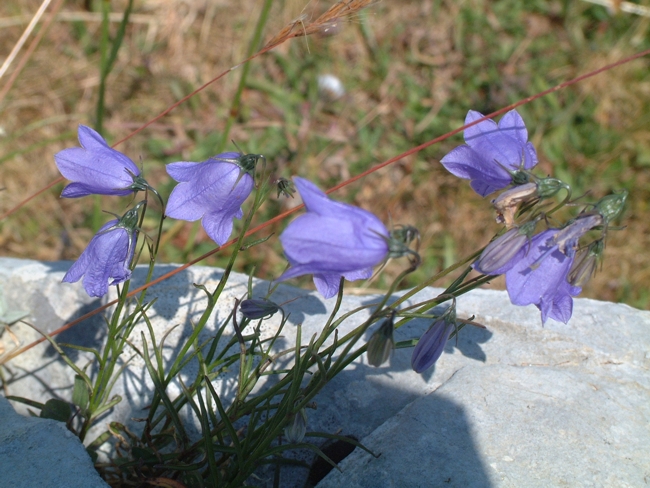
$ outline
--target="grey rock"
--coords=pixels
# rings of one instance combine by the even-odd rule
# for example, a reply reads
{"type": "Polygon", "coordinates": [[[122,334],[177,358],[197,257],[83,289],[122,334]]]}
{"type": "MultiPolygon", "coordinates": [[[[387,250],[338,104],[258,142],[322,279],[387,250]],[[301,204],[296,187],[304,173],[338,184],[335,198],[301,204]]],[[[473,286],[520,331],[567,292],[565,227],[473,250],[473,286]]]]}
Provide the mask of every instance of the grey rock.
{"type": "Polygon", "coordinates": [[[63,423],[53,420],[18,415],[5,398],[0,397],[0,486],[16,488],[48,488],[55,487],[78,488],[101,488],[109,486],[99,477],[88,454],[78,438],[67,429],[63,423]]]}
{"type": "MultiPolygon", "coordinates": [[[[322,486],[545,486],[568,485],[605,486],[610,479],[620,486],[637,486],[646,475],[650,481],[650,468],[641,455],[650,443],[648,401],[650,397],[650,314],[624,305],[576,299],[573,318],[567,325],[549,321],[543,329],[537,308],[512,306],[505,292],[476,290],[458,300],[458,317],[475,316],[487,329],[465,327],[457,340],[450,342],[435,367],[419,376],[410,369],[410,349],[396,350],[388,364],[376,369],[368,365],[364,355],[330,383],[316,398],[318,410],[308,410],[309,430],[353,435],[381,456],[376,459],[356,451],[341,463],[343,474],[333,471],[322,486]],[[621,448],[621,439],[632,435],[628,448],[621,448]],[[588,448],[579,445],[583,436],[588,448]],[[583,413],[589,406],[594,414],[583,413]]],[[[0,258],[0,283],[10,307],[31,311],[31,321],[40,329],[48,332],[101,304],[88,298],[80,285],[59,284],[70,263],[46,263],[0,258]]],[[[150,289],[148,299],[157,298],[150,315],[157,339],[175,325],[165,342],[164,358],[173,358],[205,305],[204,293],[192,287],[192,282],[215,288],[222,271],[213,268],[193,267],[150,289]]],[[[40,345],[8,363],[9,393],[43,401],[53,396],[70,399],[73,374],[47,346],[40,345]]],[[[277,349],[295,346],[295,326],[301,323],[303,344],[322,328],[335,300],[322,301],[316,294],[281,284],[271,299],[278,303],[298,298],[284,307],[292,315],[277,349]]],[[[113,419],[129,424],[131,418],[142,416],[153,389],[140,358],[135,356],[113,391],[124,399],[87,437],[92,441],[113,419]]],[[[233,274],[205,331],[205,338],[228,316],[235,300],[245,294],[248,277],[233,274]]],[[[59,341],[98,347],[106,329],[100,318],[82,323],[58,336],[59,341]]],[[[429,324],[418,319],[396,332],[396,341],[419,337],[429,324]]],[[[304,469],[284,469],[281,487],[301,486],[307,474],[304,469]]],[[[340,313],[375,302],[377,297],[347,296],[340,313]]],[[[10,327],[23,345],[38,337],[34,331],[18,323],[10,327]]],[[[351,330],[369,315],[363,311],[341,325],[340,334],[351,330]]],[[[213,383],[224,398],[228,398],[231,377],[225,375],[213,383]]],[[[279,316],[264,322],[262,333],[267,337],[276,331],[279,316]]],[[[441,290],[427,289],[410,300],[410,304],[437,295],[441,290]]],[[[265,295],[268,283],[254,280],[255,296],[265,295]]],[[[271,473],[260,471],[260,485],[270,482],[271,473]]],[[[141,347],[141,327],[132,334],[136,346],[141,347]]],[[[89,359],[82,352],[73,358],[82,366],[89,359]]],[[[180,394],[180,385],[169,385],[170,395],[180,394]]],[[[185,382],[195,374],[191,364],[185,372],[185,382]]],[[[296,453],[296,458],[311,461],[310,453],[296,453]]],[[[13,345],[5,334],[1,339],[8,349],[13,345]]],[[[135,281],[142,280],[145,271],[136,270],[135,281]]],[[[167,272],[174,267],[162,265],[157,273],[167,272]]]]}
{"type": "Polygon", "coordinates": [[[441,386],[412,403],[360,441],[379,458],[358,449],[338,465],[342,471],[332,471],[317,487],[463,487],[540,487],[559,486],[628,487],[645,486],[650,483],[650,459],[647,454],[650,443],[650,314],[627,306],[584,299],[575,300],[573,319],[567,325],[551,321],[541,328],[538,314],[510,305],[506,293],[478,290],[459,299],[459,314],[476,313],[476,321],[486,325],[493,334],[483,347],[485,362],[470,362],[455,355],[473,350],[471,335],[461,333],[458,344],[439,360],[435,374],[441,386]]]}

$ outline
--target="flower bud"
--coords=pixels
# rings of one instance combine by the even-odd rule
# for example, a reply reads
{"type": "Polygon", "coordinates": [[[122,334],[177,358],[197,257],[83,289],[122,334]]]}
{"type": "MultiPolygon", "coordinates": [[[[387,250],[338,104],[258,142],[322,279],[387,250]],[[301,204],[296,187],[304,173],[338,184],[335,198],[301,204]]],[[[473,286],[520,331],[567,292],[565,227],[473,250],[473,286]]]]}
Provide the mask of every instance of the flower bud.
{"type": "Polygon", "coordinates": [[[277,197],[279,198],[281,194],[288,198],[290,197],[293,198],[293,194],[296,190],[292,182],[286,178],[280,177],[275,182],[277,189],[277,197]]]}
{"type": "Polygon", "coordinates": [[[554,196],[562,189],[569,189],[568,185],[560,180],[555,178],[548,177],[537,180],[537,193],[538,197],[542,199],[546,199],[554,196]]]}
{"type": "Polygon", "coordinates": [[[367,346],[367,351],[368,363],[377,368],[388,360],[394,348],[394,340],[393,336],[394,326],[394,311],[389,318],[385,319],[381,325],[372,335],[368,341],[367,346]]]}
{"type": "Polygon", "coordinates": [[[567,277],[567,281],[572,285],[580,288],[584,287],[594,274],[604,249],[604,244],[602,240],[592,242],[587,248],[578,251],[567,277]]]}
{"type": "Polygon", "coordinates": [[[303,440],[307,430],[307,417],[305,409],[301,408],[297,413],[289,416],[289,422],[284,430],[285,436],[289,443],[299,443],[303,440]]]}
{"type": "Polygon", "coordinates": [[[240,310],[245,317],[252,320],[272,317],[276,312],[280,310],[280,306],[271,301],[264,299],[246,299],[241,302],[240,306],[240,310]]]}
{"type": "Polygon", "coordinates": [[[486,275],[497,275],[502,274],[509,270],[515,263],[513,259],[522,248],[526,245],[534,231],[537,220],[526,223],[520,227],[516,227],[511,229],[488,244],[479,258],[473,265],[474,269],[486,275]]]}
{"type": "Polygon", "coordinates": [[[618,192],[604,197],[595,205],[597,210],[602,216],[606,224],[618,217],[622,211],[624,207],[628,194],[627,190],[622,190],[618,192]]]}
{"type": "Polygon", "coordinates": [[[442,353],[450,335],[455,326],[456,313],[454,303],[423,335],[418,342],[413,351],[411,362],[412,368],[416,373],[420,373],[430,368],[438,360],[442,353]]]}

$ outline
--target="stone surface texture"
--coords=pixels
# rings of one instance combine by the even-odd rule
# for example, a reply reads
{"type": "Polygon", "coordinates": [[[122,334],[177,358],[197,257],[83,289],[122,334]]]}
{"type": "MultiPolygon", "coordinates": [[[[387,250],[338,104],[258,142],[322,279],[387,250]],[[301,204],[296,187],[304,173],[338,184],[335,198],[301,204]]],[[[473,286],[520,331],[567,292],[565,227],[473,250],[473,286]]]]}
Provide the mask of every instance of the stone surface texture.
{"type": "MultiPolygon", "coordinates": [[[[343,472],[333,471],[318,486],[330,487],[531,486],[644,486],[650,484],[650,313],[622,305],[583,299],[575,300],[574,316],[567,325],[550,320],[543,328],[537,308],[512,306],[505,291],[476,290],[458,299],[458,317],[473,317],[488,329],[465,327],[456,341],[451,341],[435,367],[419,376],[410,369],[410,349],[396,350],[389,363],[377,369],[368,365],[364,355],[329,384],[316,399],[318,409],[308,411],[310,430],[353,435],[376,454],[376,458],[358,449],[339,464],[343,472]]],[[[103,303],[87,297],[81,286],[59,283],[71,263],[48,263],[0,258],[0,285],[8,304],[30,312],[32,324],[48,333],[103,303]]],[[[205,305],[204,293],[191,285],[198,282],[213,290],[222,271],[205,267],[193,267],[150,289],[148,299],[157,298],[150,315],[158,339],[175,325],[165,341],[165,359],[173,358],[205,305]]],[[[41,344],[6,364],[7,393],[43,401],[53,397],[69,400],[74,375],[49,346],[41,344]]],[[[286,349],[295,344],[295,325],[302,324],[303,344],[319,332],[336,300],[322,301],[317,294],[281,284],[271,299],[279,303],[298,297],[284,308],[292,314],[277,349],[286,349]]],[[[132,417],[142,417],[153,388],[140,358],[135,356],[113,391],[124,399],[88,436],[89,442],[105,431],[108,421],[117,420],[129,424],[132,417]]],[[[244,297],[248,277],[233,274],[205,333],[206,339],[231,311],[235,298],[244,297]]],[[[103,318],[88,320],[58,336],[58,341],[98,347],[104,336],[103,318]]],[[[429,324],[418,319],[396,331],[396,341],[419,337],[429,324]]],[[[298,468],[283,470],[282,487],[302,486],[306,471],[298,468]]],[[[346,296],[341,314],[377,300],[377,296],[346,296]]],[[[37,333],[20,323],[10,329],[23,345],[37,338],[37,333]]],[[[232,386],[231,376],[224,375],[213,384],[226,399],[232,386]]],[[[363,311],[341,325],[341,333],[351,330],[369,315],[363,311]]],[[[262,333],[270,337],[280,321],[278,316],[264,322],[262,333]]],[[[410,304],[435,296],[442,291],[428,288],[410,300],[410,304]]],[[[254,295],[259,298],[267,292],[267,282],[254,281],[254,295]]],[[[15,346],[6,332],[0,339],[6,350],[15,346]]],[[[90,358],[73,351],[73,359],[83,366],[90,358]]],[[[141,347],[140,329],[135,328],[134,345],[141,347]]],[[[195,374],[191,364],[185,372],[187,381],[195,374]]],[[[181,392],[177,384],[167,390],[172,396],[181,392]]],[[[145,270],[137,270],[135,281],[141,280],[145,270]]],[[[159,275],[173,268],[161,266],[159,275]]],[[[270,480],[262,473],[261,485],[270,480]]],[[[304,452],[296,457],[310,459],[304,452]]]]}
{"type": "Polygon", "coordinates": [[[78,488],[103,488],[108,486],[99,476],[84,447],[76,436],[67,429],[63,423],[54,420],[23,416],[16,413],[8,401],[0,395],[0,486],[15,488],[46,488],[55,487],[78,488]]]}

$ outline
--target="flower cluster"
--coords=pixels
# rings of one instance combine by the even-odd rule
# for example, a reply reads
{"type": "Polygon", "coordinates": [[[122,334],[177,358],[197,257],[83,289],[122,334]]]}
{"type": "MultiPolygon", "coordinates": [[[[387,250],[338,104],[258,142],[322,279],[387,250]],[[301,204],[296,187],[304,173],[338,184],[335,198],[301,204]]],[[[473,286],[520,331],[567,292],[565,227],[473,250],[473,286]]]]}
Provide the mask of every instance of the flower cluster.
{"type": "MultiPolygon", "coordinates": [[[[568,185],[554,178],[538,178],[529,171],[537,162],[536,150],[527,139],[526,127],[516,111],[510,111],[496,124],[490,120],[482,121],[464,131],[466,144],[455,148],[440,161],[454,175],[471,180],[471,187],[482,196],[509,187],[492,201],[498,216],[497,221],[506,224],[507,231],[488,244],[472,267],[485,275],[505,275],[507,289],[512,303],[518,305],[536,305],[541,311],[542,323],[550,318],[567,323],[572,314],[573,300],[596,269],[596,263],[602,254],[607,226],[622,210],[627,194],[621,193],[605,197],[590,210],[584,212],[562,227],[546,229],[535,235],[535,228],[545,215],[536,211],[538,202],[553,196],[562,188],[569,190],[568,185]],[[580,239],[593,229],[601,229],[601,237],[584,248],[580,248],[580,239]],[[517,220],[522,218],[523,222],[518,225],[517,220]]],[[[465,122],[470,123],[484,117],[479,112],[470,111],[465,122]]]]}
{"type": "MultiPolygon", "coordinates": [[[[247,155],[231,152],[218,155],[202,163],[190,162],[175,162],[167,165],[167,173],[180,183],[171,193],[166,211],[166,216],[182,220],[193,221],[200,219],[207,234],[219,245],[223,245],[232,233],[234,218],[241,218],[243,214],[241,205],[251,193],[254,185],[253,176],[259,155],[247,155]]],[[[94,194],[99,195],[125,196],[138,191],[155,190],[149,186],[132,160],[118,151],[111,148],[101,136],[91,128],[81,125],[78,130],[78,136],[81,147],[64,149],[55,155],[55,160],[61,174],[72,181],[62,192],[62,197],[75,198],[94,194]]],[[[130,266],[134,253],[137,236],[138,205],[121,218],[106,223],[93,238],[84,252],[64,277],[65,282],[77,282],[83,277],[83,285],[90,296],[102,296],[107,293],[109,285],[119,284],[130,278],[130,266]]]]}
{"type": "MultiPolygon", "coordinates": [[[[539,161],[521,116],[514,110],[505,114],[498,124],[474,111],[467,113],[466,124],[475,123],[464,131],[465,144],[455,148],[440,160],[445,168],[455,175],[470,180],[471,187],[482,197],[502,189],[492,201],[499,222],[506,225],[502,233],[486,246],[471,267],[486,276],[505,275],[507,291],[513,304],[538,306],[543,323],[550,318],[566,323],[572,316],[573,300],[593,274],[602,256],[608,227],[622,211],[627,194],[619,193],[605,197],[562,225],[550,226],[551,215],[570,199],[570,188],[561,181],[550,177],[538,178],[531,171],[539,161]],[[563,189],[567,191],[564,203],[545,211],[545,202],[563,189]],[[601,234],[590,242],[582,242],[596,232],[601,234]]],[[[277,282],[311,274],[316,288],[325,299],[337,295],[343,282],[370,278],[375,267],[393,258],[408,257],[411,272],[420,264],[418,230],[409,226],[396,226],[390,231],[377,216],[364,209],[332,200],[314,184],[300,177],[294,177],[292,182],[282,177],[274,179],[279,195],[291,197],[297,189],[307,211],[290,223],[279,237],[289,265],[277,282]],[[410,248],[415,240],[416,250],[410,248]]],[[[255,187],[256,168],[261,155],[225,152],[201,162],[180,161],[166,165],[167,173],[178,183],[171,193],[163,213],[165,217],[189,221],[200,220],[208,236],[221,246],[227,242],[233,231],[234,220],[243,218],[242,206],[255,187]]],[[[87,127],[79,126],[80,147],[65,149],[54,156],[62,174],[72,181],[63,191],[62,197],[73,198],[94,194],[124,196],[140,191],[153,191],[131,159],[110,147],[98,133],[87,127]]],[[[66,274],[63,281],[74,282],[83,279],[83,285],[90,296],[103,296],[111,285],[122,283],[130,278],[138,233],[139,210],[145,203],[141,202],[121,217],[106,223],[92,239],[86,249],[66,274]]],[[[421,336],[413,351],[412,368],[417,372],[425,371],[436,362],[456,327],[455,296],[449,292],[454,304],[421,336]]],[[[369,365],[379,366],[388,360],[395,346],[393,335],[396,311],[390,308],[375,312],[389,315],[371,337],[367,345],[369,365]]],[[[240,313],[248,320],[263,320],[283,309],[268,299],[251,299],[241,302],[240,313]]],[[[295,415],[289,438],[300,439],[302,430],[302,415],[295,415]]]]}

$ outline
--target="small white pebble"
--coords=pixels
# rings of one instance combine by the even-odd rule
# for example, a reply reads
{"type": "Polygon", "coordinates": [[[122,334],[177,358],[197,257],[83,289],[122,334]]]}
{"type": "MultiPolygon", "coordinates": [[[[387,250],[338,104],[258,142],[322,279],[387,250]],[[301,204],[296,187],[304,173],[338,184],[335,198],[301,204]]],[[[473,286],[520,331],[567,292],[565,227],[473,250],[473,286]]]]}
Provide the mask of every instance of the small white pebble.
{"type": "Polygon", "coordinates": [[[335,76],[331,74],[322,74],[324,75],[319,75],[317,79],[319,92],[321,96],[331,101],[335,100],[341,97],[345,94],[345,90],[341,81],[335,76]]]}

